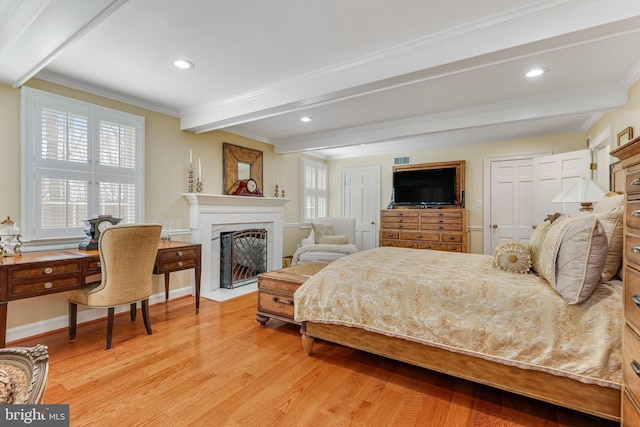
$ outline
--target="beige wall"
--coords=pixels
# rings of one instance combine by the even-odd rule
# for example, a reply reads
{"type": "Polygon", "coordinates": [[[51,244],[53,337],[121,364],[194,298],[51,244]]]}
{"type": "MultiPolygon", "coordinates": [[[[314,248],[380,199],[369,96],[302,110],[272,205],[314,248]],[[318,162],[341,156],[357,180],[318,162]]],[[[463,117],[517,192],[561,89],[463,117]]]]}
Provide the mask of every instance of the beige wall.
{"type": "MultiPolygon", "coordinates": [[[[470,211],[471,241],[471,252],[478,253],[483,253],[483,208],[474,208],[474,200],[483,200],[483,166],[485,157],[545,152],[559,153],[581,149],[585,149],[585,134],[577,133],[550,137],[527,139],[468,145],[455,147],[434,149],[410,152],[411,163],[422,163],[464,160],[466,177],[465,191],[466,208],[470,211]]],[[[392,186],[392,175],[393,157],[407,155],[407,151],[401,151],[396,154],[329,161],[330,188],[340,188],[341,170],[347,167],[380,165],[381,174],[381,187],[380,191],[381,209],[389,203],[392,186]]],[[[341,194],[333,191],[330,195],[330,210],[332,215],[339,215],[341,194]]]]}
{"type": "Polygon", "coordinates": [[[613,135],[613,143],[610,147],[614,148],[617,143],[617,134],[630,126],[632,127],[636,137],[640,136],[640,81],[638,81],[628,90],[628,103],[621,109],[604,114],[597,122],[588,129],[587,134],[589,137],[594,138],[605,132],[611,131],[613,135]]]}

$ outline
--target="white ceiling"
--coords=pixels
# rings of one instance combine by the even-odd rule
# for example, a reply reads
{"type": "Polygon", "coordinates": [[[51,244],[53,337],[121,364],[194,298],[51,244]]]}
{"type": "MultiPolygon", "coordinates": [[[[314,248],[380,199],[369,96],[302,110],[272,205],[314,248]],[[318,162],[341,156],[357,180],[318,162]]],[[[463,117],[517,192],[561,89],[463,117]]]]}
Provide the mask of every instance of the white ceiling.
{"type": "Polygon", "coordinates": [[[179,117],[183,129],[198,132],[221,129],[273,144],[276,152],[314,151],[326,157],[408,151],[430,147],[570,133],[585,130],[602,114],[627,104],[627,88],[640,77],[640,0],[493,0],[487,1],[449,0],[445,2],[418,0],[327,0],[316,2],[305,0],[131,0],[0,0],[0,82],[18,87],[34,76],[179,117]],[[526,79],[523,74],[532,66],[543,66],[549,71],[537,79],[526,79]],[[177,70],[171,63],[178,56],[196,64],[193,70],[177,70]],[[305,115],[314,119],[307,124],[298,120],[305,115]]]}

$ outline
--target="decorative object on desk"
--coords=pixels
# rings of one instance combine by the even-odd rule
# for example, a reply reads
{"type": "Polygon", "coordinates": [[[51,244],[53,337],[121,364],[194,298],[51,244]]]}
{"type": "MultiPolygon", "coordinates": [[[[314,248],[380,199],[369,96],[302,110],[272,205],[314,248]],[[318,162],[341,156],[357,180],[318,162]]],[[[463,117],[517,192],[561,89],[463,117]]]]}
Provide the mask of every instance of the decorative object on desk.
{"type": "Polygon", "coordinates": [[[633,129],[632,127],[628,127],[623,130],[617,134],[617,145],[618,147],[623,145],[633,139],[633,129]]]}
{"type": "Polygon", "coordinates": [[[114,217],[110,215],[101,215],[97,217],[85,220],[85,228],[84,230],[87,237],[84,241],[79,244],[79,249],[88,250],[94,250],[98,249],[98,242],[101,233],[108,228],[119,223],[122,219],[114,217]]]}
{"type": "Polygon", "coordinates": [[[255,196],[259,197],[263,197],[263,195],[260,191],[257,185],[256,181],[250,178],[251,179],[247,179],[239,181],[237,186],[232,194],[233,195],[255,196]]]}
{"type": "Polygon", "coordinates": [[[20,255],[22,243],[20,239],[22,237],[19,233],[19,229],[15,223],[8,217],[0,223],[0,256],[9,256],[20,255]]]}
{"type": "Polygon", "coordinates": [[[550,202],[559,203],[580,203],[581,207],[579,209],[580,212],[591,212],[593,209],[592,204],[599,201],[605,193],[593,180],[583,177],[576,183],[553,198],[550,202]]]}
{"type": "Polygon", "coordinates": [[[223,145],[223,168],[224,194],[233,195],[259,195],[251,192],[238,191],[238,186],[245,185],[247,180],[251,179],[255,181],[260,196],[262,196],[263,178],[263,153],[260,151],[234,145],[225,142],[223,145]]]}

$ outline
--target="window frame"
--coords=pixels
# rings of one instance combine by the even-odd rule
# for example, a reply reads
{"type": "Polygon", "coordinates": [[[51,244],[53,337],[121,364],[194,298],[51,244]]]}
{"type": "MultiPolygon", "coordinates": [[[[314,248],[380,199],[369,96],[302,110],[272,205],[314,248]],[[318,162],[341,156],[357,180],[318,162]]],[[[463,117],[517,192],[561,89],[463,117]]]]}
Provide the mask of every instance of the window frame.
{"type": "Polygon", "coordinates": [[[310,225],[313,218],[322,217],[327,217],[329,207],[328,204],[329,200],[328,195],[328,164],[305,158],[300,158],[300,222],[304,225],[310,225]],[[308,167],[312,167],[312,173],[316,174],[315,180],[316,184],[315,188],[306,188],[307,178],[306,171],[308,167]],[[306,202],[308,197],[314,198],[316,201],[315,216],[307,217],[307,209],[306,202]],[[317,215],[318,199],[324,199],[324,215],[317,215]],[[324,188],[318,188],[319,179],[318,174],[319,170],[323,171],[324,179],[324,188]]]}
{"type": "Polygon", "coordinates": [[[87,219],[98,216],[100,212],[99,189],[100,181],[119,184],[133,185],[135,189],[134,201],[135,205],[133,222],[143,222],[144,214],[144,192],[145,117],[143,117],[28,87],[22,87],[21,92],[21,230],[22,238],[25,242],[54,244],[58,242],[78,241],[86,237],[83,227],[54,228],[48,231],[35,224],[41,222],[43,206],[41,200],[39,184],[42,177],[61,177],[87,181],[87,219]],[[42,140],[41,114],[44,108],[58,110],[69,113],[87,115],[87,163],[41,159],[42,140]],[[135,160],[133,168],[103,166],[99,164],[100,121],[106,121],[135,129],[135,160]]]}

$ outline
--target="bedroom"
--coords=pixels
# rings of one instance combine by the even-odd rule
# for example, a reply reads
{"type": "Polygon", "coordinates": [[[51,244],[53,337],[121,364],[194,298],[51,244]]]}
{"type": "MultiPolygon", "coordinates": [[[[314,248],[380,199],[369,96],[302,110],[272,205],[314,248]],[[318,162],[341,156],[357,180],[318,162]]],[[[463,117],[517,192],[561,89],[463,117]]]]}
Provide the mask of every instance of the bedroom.
{"type": "MultiPolygon", "coordinates": [[[[182,195],[186,187],[184,171],[189,149],[202,160],[204,192],[220,193],[222,186],[222,169],[221,144],[227,142],[259,150],[264,153],[264,166],[265,188],[270,190],[279,171],[286,175],[287,193],[294,201],[285,205],[285,223],[282,255],[291,255],[301,238],[306,236],[308,229],[300,226],[297,198],[298,190],[297,179],[300,157],[316,159],[304,153],[279,154],[273,145],[225,131],[216,131],[197,134],[181,130],[182,125],[179,118],[120,100],[109,99],[105,93],[82,90],[80,86],[73,88],[40,78],[28,80],[26,86],[101,105],[145,117],[147,146],[145,172],[146,181],[145,220],[158,220],[171,225],[173,239],[180,240],[189,238],[188,207],[182,195]]],[[[467,191],[470,201],[483,200],[483,157],[547,151],[557,153],[584,149],[586,137],[598,135],[610,127],[613,135],[629,125],[637,129],[640,125],[638,83],[624,88],[624,100],[617,99],[616,111],[606,114],[588,128],[536,137],[499,137],[468,146],[452,146],[423,149],[413,148],[408,142],[400,149],[384,154],[346,158],[327,158],[330,189],[340,188],[342,168],[379,165],[381,172],[380,205],[385,206],[390,195],[390,177],[383,172],[390,170],[394,157],[409,155],[414,163],[459,159],[468,161],[467,191]]],[[[66,328],[66,297],[62,294],[14,302],[10,304],[8,324],[10,341],[55,329],[66,328]]],[[[21,173],[20,164],[20,90],[4,84],[0,89],[4,154],[6,176],[19,177],[21,173]]],[[[2,214],[21,219],[21,198],[18,185],[4,185],[0,191],[6,212],[2,214]]],[[[472,252],[483,253],[483,207],[478,208],[469,205],[472,215],[472,252]]],[[[172,297],[188,294],[191,279],[189,275],[176,275],[172,280],[172,297]]],[[[330,191],[329,196],[329,214],[340,215],[341,201],[340,192],[330,191]]],[[[476,140],[472,133],[466,133],[463,138],[476,140]]],[[[628,69],[620,74],[626,78],[632,70],[628,69]]]]}

